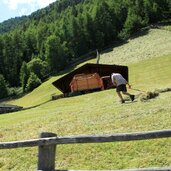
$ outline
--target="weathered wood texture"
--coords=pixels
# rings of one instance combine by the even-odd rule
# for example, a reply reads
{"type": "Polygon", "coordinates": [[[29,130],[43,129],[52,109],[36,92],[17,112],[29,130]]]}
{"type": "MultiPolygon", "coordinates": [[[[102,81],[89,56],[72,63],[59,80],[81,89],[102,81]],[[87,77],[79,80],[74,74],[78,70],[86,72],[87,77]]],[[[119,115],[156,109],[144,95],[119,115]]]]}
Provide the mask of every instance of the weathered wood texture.
{"type": "MultiPolygon", "coordinates": [[[[55,162],[56,150],[56,146],[55,144],[53,145],[43,145],[39,146],[38,155],[38,170],[49,171],[55,170],[55,162]]],[[[48,133],[44,132],[45,133],[41,133],[40,138],[53,137],[57,136],[57,135],[52,133],[48,133]]]]}
{"type": "Polygon", "coordinates": [[[29,140],[24,141],[6,142],[1,142],[0,145],[0,149],[6,149],[24,147],[29,147],[46,145],[59,144],[65,144],[84,143],[102,143],[109,142],[124,141],[143,140],[153,139],[160,138],[166,138],[171,137],[171,130],[160,130],[156,131],[143,132],[125,133],[120,133],[111,135],[93,136],[80,136],[62,137],[56,137],[44,138],[29,140]]]}

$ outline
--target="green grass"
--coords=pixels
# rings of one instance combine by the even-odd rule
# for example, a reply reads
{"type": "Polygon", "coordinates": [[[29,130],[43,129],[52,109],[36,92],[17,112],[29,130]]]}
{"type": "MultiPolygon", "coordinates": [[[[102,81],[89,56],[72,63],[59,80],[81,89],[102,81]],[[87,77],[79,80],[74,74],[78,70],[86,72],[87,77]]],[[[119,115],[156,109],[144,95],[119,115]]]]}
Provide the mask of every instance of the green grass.
{"type": "MultiPolygon", "coordinates": [[[[144,131],[166,129],[170,129],[171,124],[171,107],[170,103],[171,99],[171,92],[162,93],[157,97],[146,102],[142,102],[137,99],[132,103],[120,104],[114,89],[93,93],[75,97],[62,99],[54,101],[49,101],[53,93],[60,94],[50,83],[61,76],[53,77],[29,94],[22,98],[11,102],[10,103],[33,108],[15,113],[0,115],[0,142],[23,140],[37,138],[41,132],[55,132],[58,136],[81,135],[97,135],[118,133],[127,132],[144,131]],[[41,106],[33,107],[40,104],[41,106]]],[[[162,167],[171,166],[171,150],[170,146],[171,142],[171,137],[165,139],[161,139],[141,141],[93,144],[61,145],[57,146],[56,169],[82,169],[107,170],[132,168],[155,167],[162,167]]],[[[152,58],[144,57],[140,62],[132,61],[135,56],[129,58],[131,61],[127,63],[129,67],[129,80],[133,87],[144,90],[153,90],[157,88],[162,88],[171,87],[171,81],[170,77],[171,71],[171,54],[152,58]]],[[[13,170],[11,171],[35,170],[37,166],[37,148],[20,148],[22,149],[0,150],[0,170],[4,171],[13,170]]],[[[112,52],[101,56],[101,60],[106,62],[111,60],[111,54],[117,49],[112,52]]],[[[128,90],[138,96],[139,92],[128,90]]],[[[143,37],[132,40],[137,41],[143,37]]],[[[112,62],[114,63],[115,56],[112,62]]]]}
{"type": "Polygon", "coordinates": [[[153,90],[159,88],[159,89],[165,87],[171,87],[170,77],[171,69],[170,70],[171,55],[167,55],[161,57],[149,59],[147,60],[141,61],[141,63],[135,64],[131,64],[129,65],[130,75],[130,81],[132,82],[133,86],[133,87],[142,89],[146,91],[149,90],[153,90]]]}
{"type": "MultiPolygon", "coordinates": [[[[144,32],[141,36],[137,38],[133,38],[129,40],[128,39],[128,43],[126,43],[121,46],[116,47],[110,50],[113,50],[109,53],[105,53],[101,55],[100,63],[115,64],[119,64],[126,65],[132,63],[136,63],[144,60],[166,55],[170,54],[171,52],[171,32],[167,30],[155,29],[151,29],[148,31],[144,31],[144,32]]],[[[139,34],[135,35],[138,36],[139,34]]]]}
{"type": "Polygon", "coordinates": [[[169,31],[171,31],[171,26],[169,25],[165,26],[164,26],[161,28],[169,31]]]}

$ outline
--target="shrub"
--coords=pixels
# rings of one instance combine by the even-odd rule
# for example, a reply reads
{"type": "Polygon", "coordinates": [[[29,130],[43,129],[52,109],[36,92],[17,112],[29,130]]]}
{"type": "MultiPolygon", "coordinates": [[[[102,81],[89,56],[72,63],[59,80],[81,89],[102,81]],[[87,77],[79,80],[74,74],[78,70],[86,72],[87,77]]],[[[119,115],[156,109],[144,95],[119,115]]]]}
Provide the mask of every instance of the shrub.
{"type": "Polygon", "coordinates": [[[27,85],[26,87],[27,91],[31,91],[40,85],[41,85],[42,82],[41,81],[38,77],[37,75],[32,72],[31,72],[28,80],[27,85]]]}
{"type": "Polygon", "coordinates": [[[49,75],[50,70],[48,66],[47,62],[40,60],[42,59],[37,58],[33,58],[27,65],[28,69],[31,74],[31,72],[35,73],[41,80],[45,79],[43,78],[47,76],[45,75],[49,75]]]}
{"type": "Polygon", "coordinates": [[[22,87],[12,87],[8,88],[8,95],[9,97],[16,96],[18,97],[22,95],[23,91],[22,92],[22,87]]]}

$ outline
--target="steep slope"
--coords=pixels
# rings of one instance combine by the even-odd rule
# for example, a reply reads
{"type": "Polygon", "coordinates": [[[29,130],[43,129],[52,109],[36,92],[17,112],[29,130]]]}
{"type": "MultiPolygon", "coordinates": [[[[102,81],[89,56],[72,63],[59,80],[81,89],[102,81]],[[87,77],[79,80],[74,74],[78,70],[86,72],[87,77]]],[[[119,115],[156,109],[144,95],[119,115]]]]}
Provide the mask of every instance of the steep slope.
{"type": "MultiPolygon", "coordinates": [[[[52,101],[31,109],[15,113],[3,115],[0,115],[0,142],[37,138],[40,132],[53,132],[58,134],[58,136],[79,135],[96,135],[109,134],[121,132],[129,132],[153,130],[170,129],[171,114],[170,116],[171,108],[170,102],[171,98],[171,92],[162,93],[155,99],[150,100],[146,102],[141,102],[137,99],[132,103],[128,102],[122,106],[118,101],[116,94],[114,89],[105,91],[69,98],[52,101]]],[[[56,169],[69,169],[102,170],[121,169],[142,167],[165,167],[171,165],[170,155],[171,153],[170,148],[171,138],[165,139],[133,142],[117,143],[74,145],[63,145],[57,147],[56,165],[56,169]]],[[[130,81],[139,88],[148,90],[157,87],[165,87],[171,84],[170,76],[171,70],[169,66],[171,65],[171,56],[162,57],[145,61],[141,63],[132,64],[130,67],[130,81]],[[159,64],[161,67],[166,67],[163,72],[158,72],[158,68],[159,64]],[[155,81],[150,80],[155,77],[155,81]]],[[[37,159],[37,148],[23,148],[25,149],[5,150],[1,151],[0,164],[0,170],[15,170],[19,171],[27,169],[30,170],[35,170],[37,159]]],[[[27,99],[30,101],[37,97],[36,94],[31,99],[27,99]]],[[[131,93],[139,94],[140,93],[135,91],[131,93]]],[[[44,94],[43,88],[41,94],[44,94]]]]}
{"type": "Polygon", "coordinates": [[[0,34],[6,33],[12,31],[16,29],[20,29],[21,27],[22,26],[27,22],[28,18],[29,17],[23,16],[22,17],[18,17],[7,20],[1,23],[0,24],[0,34]]]}
{"type": "Polygon", "coordinates": [[[0,34],[7,33],[12,31],[16,29],[20,29],[24,28],[29,27],[31,19],[32,21],[33,19],[35,23],[39,23],[39,21],[43,21],[50,22],[56,17],[54,13],[58,13],[58,15],[63,11],[69,7],[75,5],[79,4],[80,3],[85,1],[83,0],[74,0],[70,1],[66,0],[57,0],[56,2],[52,3],[46,7],[41,9],[34,12],[28,16],[24,16],[12,18],[5,21],[1,23],[0,24],[0,34]],[[50,16],[50,18],[52,19],[48,20],[50,16]]]}
{"type": "Polygon", "coordinates": [[[112,52],[102,54],[100,62],[103,63],[123,64],[126,64],[138,62],[142,61],[142,60],[156,57],[166,55],[171,53],[171,31],[162,29],[151,29],[146,31],[139,33],[130,39],[129,38],[128,42],[120,46],[119,46],[109,50],[112,52]],[[137,39],[136,36],[140,36],[137,39]]]}
{"type": "MultiPolygon", "coordinates": [[[[55,132],[58,136],[77,135],[97,135],[125,132],[146,131],[164,129],[170,129],[171,115],[171,107],[170,103],[171,97],[171,92],[161,93],[156,99],[152,99],[146,102],[140,102],[138,98],[132,103],[128,102],[123,105],[118,102],[118,97],[113,89],[80,96],[52,101],[47,102],[51,97],[51,93],[60,93],[50,83],[60,77],[57,76],[50,79],[34,91],[22,98],[11,102],[20,105],[33,107],[33,108],[19,112],[4,115],[0,115],[0,142],[37,138],[40,132],[55,132]],[[34,106],[40,104],[40,106],[34,106]]],[[[167,167],[171,166],[171,158],[170,160],[171,151],[170,147],[171,141],[170,137],[163,139],[159,139],[144,141],[117,143],[94,144],[62,145],[57,147],[56,165],[56,169],[66,170],[70,169],[101,170],[124,169],[131,168],[158,167],[167,167]]],[[[132,63],[126,62],[124,60],[119,63],[126,63],[129,67],[130,83],[136,88],[144,90],[153,90],[156,88],[165,88],[171,86],[171,81],[170,77],[171,71],[171,54],[155,57],[147,56],[139,62],[135,62],[136,55],[132,55],[132,63]]],[[[0,170],[15,170],[19,171],[26,170],[35,170],[37,161],[37,148],[23,148],[25,149],[3,150],[0,154],[0,170]]],[[[135,49],[140,38],[139,51],[143,51],[142,46],[142,36],[131,41],[123,46],[129,45],[132,41],[136,41],[135,49]]],[[[110,54],[114,52],[110,52],[105,56],[102,55],[101,61],[111,59],[110,54]]],[[[163,42],[162,37],[158,32],[152,40],[160,37],[162,38],[157,40],[163,42]]],[[[133,91],[131,92],[137,95],[141,92],[133,91]]],[[[121,49],[121,54],[126,55],[121,49]]],[[[151,35],[152,31],[146,38],[151,35]]],[[[117,62],[112,59],[113,63],[117,62]]]]}
{"type": "MultiPolygon", "coordinates": [[[[133,1],[127,0],[102,0],[59,0],[44,8],[33,13],[20,23],[20,19],[9,20],[6,27],[6,34],[0,34],[0,54],[1,58],[0,63],[0,74],[4,77],[10,88],[22,86],[24,92],[27,91],[33,90],[34,86],[31,86],[32,82],[37,79],[32,79],[33,74],[29,74],[32,72],[38,76],[37,84],[41,84],[39,80],[44,80],[44,76],[51,75],[51,73],[57,73],[66,68],[72,63],[78,60],[80,56],[85,59],[86,54],[96,49],[102,49],[119,40],[124,40],[134,33],[148,25],[169,19],[169,12],[170,8],[168,0],[158,1],[144,0],[140,1],[134,0],[133,1]],[[39,60],[40,68],[32,66],[36,63],[35,58],[39,60]],[[26,71],[28,67],[29,69],[31,72],[26,71]],[[14,30],[10,32],[11,28],[14,30]]],[[[18,92],[11,92],[7,96],[11,96],[18,92]]],[[[5,98],[7,95],[3,95],[2,98],[5,98]]]]}
{"type": "MultiPolygon", "coordinates": [[[[100,58],[100,63],[111,64],[127,65],[133,63],[147,59],[150,59],[154,57],[157,57],[165,55],[171,53],[171,32],[166,30],[155,29],[151,29],[148,33],[143,36],[137,37],[139,38],[130,39],[127,43],[109,50],[111,51],[109,52],[103,53],[100,58]]],[[[51,78],[46,82],[32,92],[20,99],[13,101],[9,102],[12,104],[20,105],[21,106],[28,107],[38,105],[47,101],[51,99],[51,95],[54,94],[60,94],[60,93],[57,89],[53,87],[51,83],[56,79],[57,79],[63,75],[51,78]],[[36,99],[35,97],[36,94],[36,99]]],[[[86,62],[91,62],[95,63],[97,59],[92,60],[86,62]]]]}

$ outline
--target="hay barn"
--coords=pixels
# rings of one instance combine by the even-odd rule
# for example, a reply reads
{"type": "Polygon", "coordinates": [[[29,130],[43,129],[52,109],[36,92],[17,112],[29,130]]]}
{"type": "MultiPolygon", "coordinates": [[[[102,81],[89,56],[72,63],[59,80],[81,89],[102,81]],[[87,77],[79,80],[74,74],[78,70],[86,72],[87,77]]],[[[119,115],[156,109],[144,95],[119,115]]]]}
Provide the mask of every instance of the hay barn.
{"type": "MultiPolygon", "coordinates": [[[[103,79],[99,81],[103,81],[103,87],[100,87],[101,91],[102,90],[108,89],[112,87],[110,84],[111,84],[111,81],[110,76],[113,72],[122,74],[124,78],[128,81],[128,67],[126,66],[116,65],[98,64],[92,64],[88,63],[84,65],[67,74],[59,79],[53,82],[52,84],[64,94],[64,96],[67,96],[67,94],[73,91],[71,86],[74,81],[74,78],[77,76],[84,75],[84,76],[86,79],[86,75],[96,75],[96,79],[97,77],[98,79],[97,74],[103,79]]],[[[92,80],[89,84],[89,89],[91,86],[92,80]]],[[[86,80],[88,81],[87,78],[86,80]]],[[[95,83],[94,81],[93,83],[95,83]]]]}

